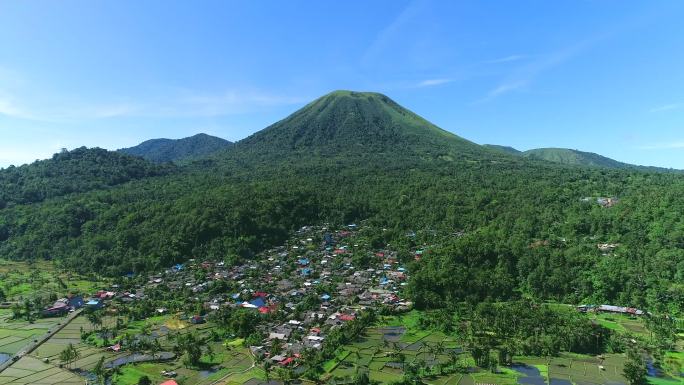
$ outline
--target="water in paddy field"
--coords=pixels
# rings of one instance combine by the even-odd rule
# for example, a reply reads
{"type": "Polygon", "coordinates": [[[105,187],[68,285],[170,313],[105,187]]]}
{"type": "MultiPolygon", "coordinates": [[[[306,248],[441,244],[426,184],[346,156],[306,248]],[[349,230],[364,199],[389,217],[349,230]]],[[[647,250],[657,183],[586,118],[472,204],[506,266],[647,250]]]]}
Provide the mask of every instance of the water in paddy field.
{"type": "Polygon", "coordinates": [[[535,385],[546,385],[546,381],[541,375],[537,368],[532,366],[516,364],[511,366],[512,369],[521,373],[525,375],[525,377],[521,377],[517,380],[519,384],[535,385]]]}
{"type": "Polygon", "coordinates": [[[11,358],[11,355],[9,354],[4,353],[0,353],[0,364],[2,364],[7,361],[11,358]]]}

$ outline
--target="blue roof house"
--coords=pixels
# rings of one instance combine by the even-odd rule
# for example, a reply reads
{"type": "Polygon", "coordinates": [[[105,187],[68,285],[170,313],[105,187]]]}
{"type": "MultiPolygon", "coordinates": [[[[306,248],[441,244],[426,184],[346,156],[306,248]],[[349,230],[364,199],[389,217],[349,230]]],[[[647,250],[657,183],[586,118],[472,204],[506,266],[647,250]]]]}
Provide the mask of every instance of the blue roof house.
{"type": "Polygon", "coordinates": [[[260,297],[258,297],[249,303],[257,307],[262,307],[266,306],[266,302],[260,297]]]}
{"type": "Polygon", "coordinates": [[[88,308],[96,310],[103,308],[104,304],[101,300],[97,299],[91,299],[84,305],[88,308]]]}

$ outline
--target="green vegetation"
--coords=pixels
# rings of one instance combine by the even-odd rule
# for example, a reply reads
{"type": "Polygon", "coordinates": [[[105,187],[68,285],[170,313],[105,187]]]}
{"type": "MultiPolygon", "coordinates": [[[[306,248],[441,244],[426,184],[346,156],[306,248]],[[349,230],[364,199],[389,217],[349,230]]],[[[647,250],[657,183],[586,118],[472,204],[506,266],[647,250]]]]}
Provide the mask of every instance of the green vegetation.
{"type": "Polygon", "coordinates": [[[490,144],[486,144],[482,146],[490,149],[511,155],[520,155],[523,153],[522,152],[512,147],[508,146],[496,145],[490,144]]]}
{"type": "Polygon", "coordinates": [[[526,151],[521,154],[524,157],[532,159],[541,160],[569,165],[586,166],[621,169],[635,167],[635,166],[616,161],[612,159],[593,153],[576,150],[560,148],[541,148],[526,151]]]}
{"type": "MultiPolygon", "coordinates": [[[[38,161],[31,164],[18,167],[11,166],[0,170],[0,209],[10,206],[35,203],[54,198],[71,194],[103,189],[121,184],[128,181],[169,174],[175,170],[170,166],[156,166],[137,158],[97,148],[89,149],[82,147],[71,151],[64,150],[48,160],[38,161]]],[[[0,242],[5,241],[11,234],[0,220],[0,242]]]]}
{"type": "Polygon", "coordinates": [[[223,139],[205,134],[198,134],[190,137],[176,140],[168,139],[154,139],[146,141],[136,146],[118,150],[119,152],[143,158],[156,163],[185,161],[205,157],[230,147],[232,143],[223,139]]]}
{"type": "MultiPolygon", "coordinates": [[[[365,219],[378,230],[372,237],[375,244],[391,243],[403,249],[405,262],[411,259],[410,248],[423,243],[434,245],[412,269],[415,273],[410,287],[419,308],[439,307],[463,301],[526,299],[550,299],[567,303],[609,303],[682,314],[684,301],[684,269],[680,245],[684,242],[683,195],[684,180],[677,174],[575,167],[536,162],[491,151],[442,130],[401,107],[382,94],[339,91],[320,98],[284,120],[240,142],[227,151],[186,166],[168,176],[136,180],[118,187],[48,200],[38,205],[17,205],[2,210],[0,222],[0,255],[16,259],[54,258],[64,268],[115,275],[152,270],[195,257],[233,262],[252,257],[257,251],[283,242],[290,230],[312,223],[345,223],[365,219]],[[582,198],[596,196],[619,196],[619,204],[607,209],[582,198]],[[607,256],[595,246],[602,241],[621,245],[607,256]],[[417,237],[405,236],[413,230],[417,237]]],[[[11,172],[35,176],[37,168],[57,167],[60,157],[74,157],[67,153],[11,172]]],[[[88,159],[81,168],[94,168],[88,159]]],[[[62,185],[75,178],[60,179],[62,185]]],[[[85,176],[82,183],[92,185],[85,176]]]]}

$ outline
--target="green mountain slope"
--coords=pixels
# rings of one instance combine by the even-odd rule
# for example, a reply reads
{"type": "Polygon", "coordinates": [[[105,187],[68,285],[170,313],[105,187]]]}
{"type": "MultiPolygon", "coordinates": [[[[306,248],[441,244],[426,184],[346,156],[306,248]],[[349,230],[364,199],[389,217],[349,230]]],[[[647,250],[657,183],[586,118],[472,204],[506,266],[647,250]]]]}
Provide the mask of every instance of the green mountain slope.
{"type": "Polygon", "coordinates": [[[489,148],[489,149],[505,153],[511,155],[520,155],[523,153],[522,152],[512,147],[508,146],[497,145],[489,144],[484,144],[483,147],[489,148]]]}
{"type": "Polygon", "coordinates": [[[267,157],[310,155],[322,156],[372,154],[385,156],[418,157],[435,159],[439,157],[449,159],[455,157],[485,156],[486,152],[478,145],[439,128],[421,117],[402,107],[386,96],[378,93],[345,91],[335,91],[316,100],[286,118],[239,142],[236,147],[237,152],[256,154],[267,157]]]}
{"type": "Polygon", "coordinates": [[[34,203],[68,194],[77,193],[106,188],[130,181],[154,176],[165,175],[175,171],[173,167],[155,165],[141,159],[127,155],[96,148],[88,149],[83,147],[69,151],[65,151],[54,155],[51,159],[38,161],[31,164],[18,167],[13,166],[0,170],[0,208],[10,205],[34,203]]]}
{"type": "Polygon", "coordinates": [[[190,137],[175,140],[171,139],[154,139],[143,142],[136,146],[117,150],[120,152],[135,156],[141,157],[150,161],[159,163],[164,162],[174,162],[202,158],[232,146],[232,143],[224,139],[201,133],[190,137]]]}

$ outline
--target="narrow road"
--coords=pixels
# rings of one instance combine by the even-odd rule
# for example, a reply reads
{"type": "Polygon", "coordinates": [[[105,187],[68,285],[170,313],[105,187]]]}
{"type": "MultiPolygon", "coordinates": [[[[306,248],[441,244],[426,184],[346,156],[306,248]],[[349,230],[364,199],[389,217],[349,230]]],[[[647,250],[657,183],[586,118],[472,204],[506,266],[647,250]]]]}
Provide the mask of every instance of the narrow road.
{"type": "Polygon", "coordinates": [[[49,339],[71,322],[75,318],[82,312],[84,308],[81,308],[68,315],[62,322],[51,329],[44,335],[38,338],[35,342],[32,341],[26,346],[19,351],[12,357],[4,363],[0,365],[0,373],[9,367],[21,358],[31,353],[49,339]]]}

